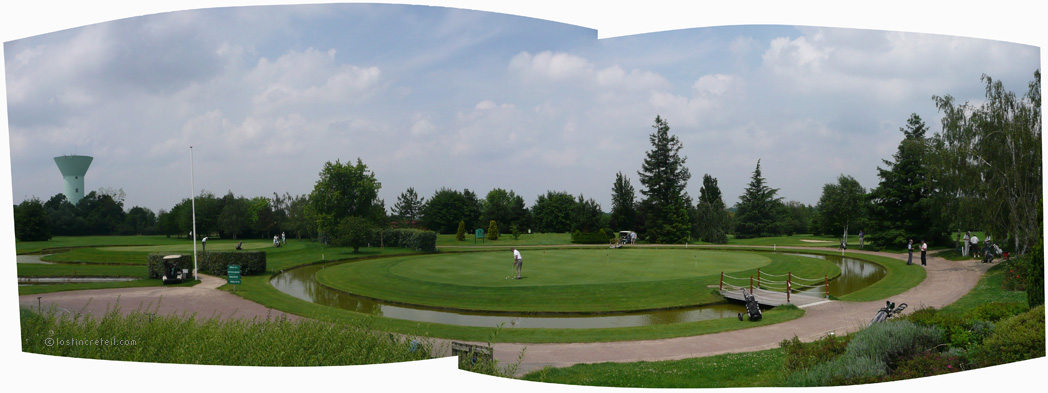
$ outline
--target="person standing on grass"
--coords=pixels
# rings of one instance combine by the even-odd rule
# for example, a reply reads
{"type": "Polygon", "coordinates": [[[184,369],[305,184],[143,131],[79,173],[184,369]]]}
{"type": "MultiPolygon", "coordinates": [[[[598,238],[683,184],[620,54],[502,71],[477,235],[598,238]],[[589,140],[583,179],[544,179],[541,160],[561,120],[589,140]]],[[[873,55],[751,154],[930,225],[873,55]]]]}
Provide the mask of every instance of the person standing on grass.
{"type": "Polygon", "coordinates": [[[521,279],[522,257],[519,251],[514,247],[513,252],[514,261],[513,264],[516,270],[517,274],[515,279],[521,279]]]}
{"type": "Polygon", "coordinates": [[[909,238],[909,241],[907,245],[908,254],[908,258],[907,265],[912,265],[913,247],[913,240],[909,238]]]}
{"type": "Polygon", "coordinates": [[[208,239],[208,238],[206,235],[202,240],[202,250],[205,251],[206,251],[206,243],[208,239]]]}
{"type": "Polygon", "coordinates": [[[970,241],[971,236],[970,231],[966,231],[966,232],[963,238],[962,251],[961,249],[962,255],[963,257],[967,257],[969,255],[970,241]]]}
{"type": "Polygon", "coordinates": [[[864,231],[862,230],[861,229],[859,235],[860,245],[860,249],[863,249],[864,245],[864,231]]]}
{"type": "Polygon", "coordinates": [[[922,239],[921,248],[920,246],[921,254],[921,265],[923,266],[927,266],[927,256],[926,258],[927,250],[927,245],[924,239],[922,239]]]}

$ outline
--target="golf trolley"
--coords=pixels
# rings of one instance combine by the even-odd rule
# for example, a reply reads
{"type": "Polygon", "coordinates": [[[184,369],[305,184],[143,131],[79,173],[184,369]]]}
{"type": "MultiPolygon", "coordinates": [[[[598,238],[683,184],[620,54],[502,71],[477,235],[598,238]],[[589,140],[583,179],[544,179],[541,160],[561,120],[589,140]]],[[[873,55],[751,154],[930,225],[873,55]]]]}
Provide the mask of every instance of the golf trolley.
{"type": "Polygon", "coordinates": [[[989,243],[985,248],[983,254],[982,263],[988,263],[992,262],[995,257],[1000,257],[1003,253],[999,246],[995,243],[989,243]]]}
{"type": "MultiPolygon", "coordinates": [[[[759,321],[762,317],[762,313],[758,303],[755,298],[753,294],[743,289],[742,292],[745,300],[747,312],[748,317],[750,321],[759,321]]],[[[742,313],[738,313],[738,317],[740,321],[744,321],[744,317],[742,313]]]]}
{"type": "Polygon", "coordinates": [[[886,301],[886,306],[880,309],[875,316],[868,326],[869,326],[875,323],[884,321],[898,315],[907,308],[907,304],[903,303],[897,306],[896,308],[896,304],[890,301],[886,301]]]}

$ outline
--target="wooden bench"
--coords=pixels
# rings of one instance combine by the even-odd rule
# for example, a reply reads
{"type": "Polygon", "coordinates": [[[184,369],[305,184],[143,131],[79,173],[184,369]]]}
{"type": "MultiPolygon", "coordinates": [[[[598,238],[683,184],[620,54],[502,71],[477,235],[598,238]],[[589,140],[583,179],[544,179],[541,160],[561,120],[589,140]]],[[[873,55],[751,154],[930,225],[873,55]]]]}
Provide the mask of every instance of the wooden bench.
{"type": "Polygon", "coordinates": [[[458,356],[460,365],[465,361],[469,360],[469,364],[475,364],[479,361],[493,361],[493,348],[490,346],[485,346],[456,342],[452,341],[452,354],[458,356]]]}

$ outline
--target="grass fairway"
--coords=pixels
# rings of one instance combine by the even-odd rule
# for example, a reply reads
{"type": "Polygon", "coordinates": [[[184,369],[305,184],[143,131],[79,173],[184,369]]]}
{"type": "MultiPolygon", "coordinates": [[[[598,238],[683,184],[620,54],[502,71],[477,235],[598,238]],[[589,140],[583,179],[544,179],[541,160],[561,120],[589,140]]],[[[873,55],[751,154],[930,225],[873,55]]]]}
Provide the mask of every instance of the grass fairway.
{"type": "Polygon", "coordinates": [[[618,312],[685,307],[719,302],[723,299],[708,286],[719,284],[720,272],[747,275],[759,268],[766,273],[781,274],[791,271],[796,275],[812,277],[835,276],[841,272],[836,265],[822,260],[785,254],[687,249],[652,250],[648,249],[591,250],[557,249],[526,252],[522,280],[507,279],[513,271],[511,254],[505,251],[491,252],[450,253],[420,256],[387,258],[348,263],[324,269],[315,275],[321,284],[349,293],[400,303],[459,310],[558,313],[618,312]]]}

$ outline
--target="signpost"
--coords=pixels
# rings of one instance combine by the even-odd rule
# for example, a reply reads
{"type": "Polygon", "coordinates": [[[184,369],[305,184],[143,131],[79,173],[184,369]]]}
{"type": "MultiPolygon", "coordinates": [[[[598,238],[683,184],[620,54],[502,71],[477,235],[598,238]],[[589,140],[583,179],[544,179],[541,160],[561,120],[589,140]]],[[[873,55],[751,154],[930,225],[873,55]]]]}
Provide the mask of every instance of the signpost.
{"type": "Polygon", "coordinates": [[[476,239],[481,239],[482,243],[484,242],[485,238],[485,233],[483,229],[476,229],[475,234],[475,242],[476,244],[476,239]]]}
{"type": "Polygon", "coordinates": [[[235,286],[241,283],[241,274],[240,265],[227,265],[227,283],[234,285],[234,294],[235,292],[235,286]]]}

